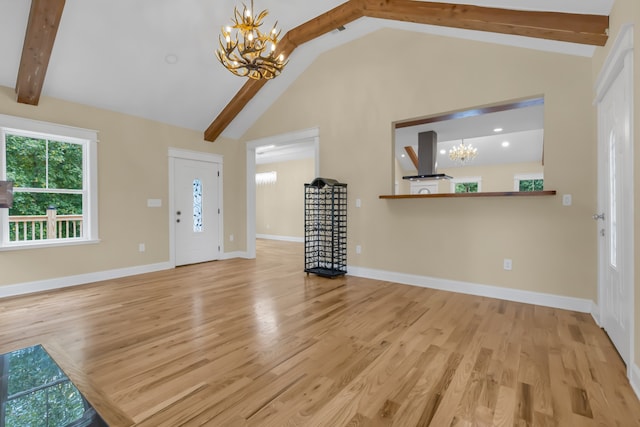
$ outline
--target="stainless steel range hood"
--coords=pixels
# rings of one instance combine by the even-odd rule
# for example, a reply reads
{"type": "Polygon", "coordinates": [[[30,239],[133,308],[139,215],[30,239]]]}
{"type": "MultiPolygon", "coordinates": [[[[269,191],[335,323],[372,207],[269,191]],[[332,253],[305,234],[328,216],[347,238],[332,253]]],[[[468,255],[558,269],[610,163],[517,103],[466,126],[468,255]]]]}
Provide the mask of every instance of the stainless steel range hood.
{"type": "Polygon", "coordinates": [[[413,176],[403,176],[403,179],[412,181],[429,180],[434,180],[451,179],[452,177],[445,174],[438,174],[436,160],[438,152],[437,149],[437,133],[434,131],[427,131],[418,134],[418,174],[413,176]]]}

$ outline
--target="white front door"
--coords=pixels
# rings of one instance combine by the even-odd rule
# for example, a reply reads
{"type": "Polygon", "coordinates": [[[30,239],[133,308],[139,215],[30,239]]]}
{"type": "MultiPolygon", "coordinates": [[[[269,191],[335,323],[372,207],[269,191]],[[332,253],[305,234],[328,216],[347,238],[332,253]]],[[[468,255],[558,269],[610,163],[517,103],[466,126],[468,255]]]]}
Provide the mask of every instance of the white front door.
{"type": "Polygon", "coordinates": [[[631,91],[628,70],[623,69],[611,76],[609,83],[599,96],[598,107],[599,138],[598,199],[599,211],[594,217],[598,222],[599,244],[599,290],[601,310],[601,326],[605,329],[624,361],[629,366],[631,353],[633,314],[633,188],[633,148],[631,144],[631,91]]]}
{"type": "Polygon", "coordinates": [[[219,164],[203,161],[175,158],[174,163],[174,199],[175,255],[176,266],[203,262],[219,259],[220,251],[219,232],[219,217],[220,213],[218,183],[219,175],[219,164]]]}

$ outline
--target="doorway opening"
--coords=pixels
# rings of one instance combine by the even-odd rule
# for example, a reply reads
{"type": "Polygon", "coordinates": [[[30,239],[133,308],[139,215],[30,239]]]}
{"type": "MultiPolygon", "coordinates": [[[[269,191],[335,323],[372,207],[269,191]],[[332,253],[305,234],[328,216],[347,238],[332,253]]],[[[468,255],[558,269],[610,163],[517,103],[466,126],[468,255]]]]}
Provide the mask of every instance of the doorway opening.
{"type": "MultiPolygon", "coordinates": [[[[298,232],[289,228],[291,221],[286,220],[287,211],[281,211],[282,218],[278,218],[271,212],[261,216],[261,225],[257,226],[257,196],[256,172],[260,171],[264,173],[276,172],[275,177],[276,182],[287,177],[278,174],[274,167],[268,165],[276,165],[286,171],[298,170],[297,176],[301,176],[299,170],[305,168],[304,163],[299,163],[294,167],[286,168],[284,164],[298,160],[309,159],[306,164],[313,169],[309,173],[311,180],[319,174],[319,132],[318,128],[314,128],[260,139],[247,142],[246,160],[247,170],[247,258],[256,258],[256,236],[269,238],[294,241],[303,235],[302,225],[298,232]],[[278,230],[273,229],[269,217],[278,222],[278,230]]],[[[272,188],[271,194],[281,193],[285,196],[294,196],[295,188],[288,188],[287,184],[278,189],[272,188]]],[[[303,186],[304,182],[300,182],[298,195],[300,196],[300,211],[303,206],[303,186]]],[[[270,200],[266,209],[275,209],[277,201],[270,200]]],[[[272,175],[264,178],[268,183],[274,180],[272,175]]],[[[261,197],[266,199],[269,195],[267,190],[261,197]]],[[[294,198],[287,203],[296,203],[294,198]]]]}

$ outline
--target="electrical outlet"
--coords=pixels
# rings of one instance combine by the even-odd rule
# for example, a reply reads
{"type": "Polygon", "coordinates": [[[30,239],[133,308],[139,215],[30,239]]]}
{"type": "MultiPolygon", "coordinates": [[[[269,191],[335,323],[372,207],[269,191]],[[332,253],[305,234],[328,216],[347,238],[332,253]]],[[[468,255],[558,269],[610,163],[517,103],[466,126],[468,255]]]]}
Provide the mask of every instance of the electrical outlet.
{"type": "Polygon", "coordinates": [[[504,259],[503,264],[504,271],[505,270],[510,271],[512,270],[512,260],[510,259],[504,259]]]}
{"type": "Polygon", "coordinates": [[[232,242],[234,241],[234,236],[232,233],[229,237],[229,241],[232,242]]]}
{"type": "Polygon", "coordinates": [[[361,206],[361,199],[359,198],[357,198],[355,202],[355,204],[356,208],[360,208],[361,206]]]}
{"type": "Polygon", "coordinates": [[[140,243],[138,248],[139,252],[145,252],[146,249],[145,244],[146,243],[140,243]]]}
{"type": "Polygon", "coordinates": [[[562,202],[563,206],[571,206],[572,204],[572,195],[570,194],[564,194],[562,197],[562,202]]]}
{"type": "Polygon", "coordinates": [[[356,254],[361,254],[362,249],[360,245],[357,245],[356,248],[356,254]]]}

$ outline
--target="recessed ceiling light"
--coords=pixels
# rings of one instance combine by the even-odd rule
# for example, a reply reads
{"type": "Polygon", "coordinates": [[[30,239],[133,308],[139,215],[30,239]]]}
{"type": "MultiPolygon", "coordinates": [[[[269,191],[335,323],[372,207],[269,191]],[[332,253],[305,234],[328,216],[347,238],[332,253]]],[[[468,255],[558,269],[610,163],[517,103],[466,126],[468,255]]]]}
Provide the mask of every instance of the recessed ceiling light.
{"type": "Polygon", "coordinates": [[[509,141],[503,141],[501,145],[503,146],[501,147],[508,147],[510,145],[509,141]]]}
{"type": "Polygon", "coordinates": [[[445,149],[441,149],[440,152],[440,154],[446,154],[446,150],[445,149]]]}
{"type": "Polygon", "coordinates": [[[502,132],[503,130],[503,128],[496,128],[495,127],[494,132],[499,133],[497,132],[502,132]]]}
{"type": "Polygon", "coordinates": [[[175,54],[167,54],[164,59],[166,63],[172,65],[176,64],[179,60],[178,56],[175,54]]]}
{"type": "Polygon", "coordinates": [[[404,158],[405,156],[405,154],[401,154],[401,157],[404,158]]]}

